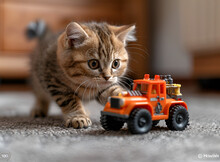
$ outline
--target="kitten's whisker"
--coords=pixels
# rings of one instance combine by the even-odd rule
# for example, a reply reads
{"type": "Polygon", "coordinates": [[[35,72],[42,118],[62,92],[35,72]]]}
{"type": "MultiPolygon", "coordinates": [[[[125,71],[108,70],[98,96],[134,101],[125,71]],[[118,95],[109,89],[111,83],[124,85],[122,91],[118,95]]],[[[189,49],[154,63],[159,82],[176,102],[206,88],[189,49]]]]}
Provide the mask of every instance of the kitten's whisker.
{"type": "MultiPolygon", "coordinates": [[[[145,54],[143,54],[135,52],[129,52],[129,54],[134,55],[136,55],[140,56],[145,59],[147,58],[145,54]]],[[[148,54],[148,56],[149,56],[149,55],[148,54]]],[[[134,59],[133,58],[133,60],[134,60],[134,59]]]]}
{"type": "Polygon", "coordinates": [[[75,95],[81,86],[89,80],[85,80],[87,81],[82,82],[77,88],[74,93],[74,97],[75,95]]]}
{"type": "Polygon", "coordinates": [[[91,88],[90,86],[89,93],[89,103],[91,98],[90,94],[91,90],[93,86],[93,84],[91,88]]]}
{"type": "Polygon", "coordinates": [[[98,84],[97,82],[97,86],[98,90],[97,88],[99,94],[100,90],[101,92],[101,88],[98,84]]]}
{"type": "Polygon", "coordinates": [[[137,44],[133,43],[126,46],[127,47],[139,47],[146,51],[148,51],[147,48],[144,48],[146,47],[140,44],[137,44]]]}
{"type": "MultiPolygon", "coordinates": [[[[97,80],[96,83],[96,88],[95,86],[96,90],[97,91],[99,92],[98,87],[97,80]]],[[[93,91],[93,96],[95,96],[94,92],[95,94],[95,88],[93,91]]]]}
{"type": "Polygon", "coordinates": [[[127,44],[127,46],[130,46],[134,45],[138,46],[145,47],[145,46],[141,44],[129,42],[131,43],[127,44]]]}
{"type": "Polygon", "coordinates": [[[126,89],[124,85],[119,81],[120,82],[117,82],[118,85],[126,89]]]}
{"type": "Polygon", "coordinates": [[[121,82],[123,85],[123,83],[129,86],[130,90],[131,89],[131,85],[130,85],[126,82],[122,80],[118,81],[121,82]]]}
{"type": "Polygon", "coordinates": [[[96,84],[96,91],[94,89],[93,94],[95,97],[97,95],[94,95],[95,91],[97,93],[101,92],[99,90],[100,88],[98,84],[97,80],[95,80],[96,84]]]}
{"type": "Polygon", "coordinates": [[[98,83],[96,79],[96,87],[97,93],[99,93],[101,89],[98,84],[98,83]]]}
{"type": "Polygon", "coordinates": [[[83,102],[84,100],[84,95],[86,91],[89,86],[90,84],[91,86],[91,82],[89,82],[85,88],[83,92],[82,99],[83,102]]]}
{"type": "Polygon", "coordinates": [[[122,78],[127,79],[132,81],[134,80],[125,76],[119,76],[119,78],[122,78]]]}
{"type": "MultiPolygon", "coordinates": [[[[149,57],[146,55],[141,53],[133,52],[129,52],[129,55],[132,56],[140,56],[142,60],[143,59],[145,60],[149,57]]],[[[135,61],[133,60],[137,60],[131,57],[130,60],[130,62],[135,61]]]]}
{"type": "Polygon", "coordinates": [[[130,81],[128,82],[133,82],[133,80],[127,77],[123,76],[119,77],[119,79],[121,79],[125,81],[126,80],[130,81]]]}
{"type": "Polygon", "coordinates": [[[119,76],[119,81],[121,81],[125,82],[125,80],[123,80],[128,78],[120,77],[119,76]]]}
{"type": "Polygon", "coordinates": [[[118,85],[122,87],[123,89],[128,90],[128,89],[123,83],[119,82],[118,81],[118,85]]]}
{"type": "MultiPolygon", "coordinates": [[[[92,87],[90,87],[89,94],[89,99],[92,99],[91,98],[91,89],[94,91],[95,87],[94,83],[93,85],[92,83],[92,87]]],[[[92,98],[93,97],[94,99],[94,92],[92,98]]],[[[89,101],[90,101],[91,100],[89,100],[89,101]]]]}
{"type": "MultiPolygon", "coordinates": [[[[96,94],[97,92],[97,94],[101,92],[102,89],[100,87],[97,82],[96,80],[97,90],[96,94]]],[[[96,95],[96,97],[97,97],[97,96],[96,95]]],[[[101,102],[100,101],[100,103],[101,103],[101,102]]]]}
{"type": "MultiPolygon", "coordinates": [[[[95,87],[93,83],[92,86],[93,87],[90,87],[89,94],[89,103],[91,99],[91,88],[93,91],[94,90],[94,86],[95,87]]],[[[93,98],[94,98],[94,94],[92,97],[93,98]]]]}
{"type": "Polygon", "coordinates": [[[132,50],[133,49],[139,50],[143,52],[148,56],[149,56],[149,54],[146,50],[136,47],[127,47],[127,48],[132,50]]]}

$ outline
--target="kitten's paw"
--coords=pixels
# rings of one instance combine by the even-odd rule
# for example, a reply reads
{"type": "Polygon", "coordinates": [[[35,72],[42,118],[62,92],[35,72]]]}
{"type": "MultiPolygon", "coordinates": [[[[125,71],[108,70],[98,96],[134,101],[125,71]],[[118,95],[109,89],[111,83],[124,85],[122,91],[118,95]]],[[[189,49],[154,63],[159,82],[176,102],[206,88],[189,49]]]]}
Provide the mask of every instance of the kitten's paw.
{"type": "Polygon", "coordinates": [[[38,117],[46,117],[47,116],[47,112],[42,110],[42,109],[37,108],[33,108],[31,111],[30,115],[32,115],[30,116],[35,118],[38,117]]]}
{"type": "Polygon", "coordinates": [[[76,129],[87,128],[91,126],[92,124],[91,120],[87,117],[86,116],[78,115],[80,116],[75,116],[66,120],[65,123],[66,127],[72,127],[76,129]]]}

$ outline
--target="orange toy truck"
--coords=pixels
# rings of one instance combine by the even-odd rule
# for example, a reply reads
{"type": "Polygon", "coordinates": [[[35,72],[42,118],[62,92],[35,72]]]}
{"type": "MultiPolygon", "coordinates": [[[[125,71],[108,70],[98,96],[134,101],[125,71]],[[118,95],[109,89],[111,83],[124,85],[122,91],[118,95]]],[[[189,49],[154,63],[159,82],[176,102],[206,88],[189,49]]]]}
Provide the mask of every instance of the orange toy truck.
{"type": "Polygon", "coordinates": [[[189,117],[187,105],[182,99],[182,95],[180,91],[181,84],[173,84],[173,80],[170,75],[157,75],[153,78],[149,78],[149,74],[145,74],[144,79],[134,80],[133,89],[129,91],[123,92],[117,96],[109,97],[109,101],[107,102],[103,111],[101,111],[101,119],[100,119],[102,127],[106,130],[118,130],[122,128],[125,122],[126,122],[131,133],[135,134],[139,134],[146,133],[154,126],[158,124],[160,120],[165,120],[167,127],[171,130],[183,131],[189,124],[189,117]]]}

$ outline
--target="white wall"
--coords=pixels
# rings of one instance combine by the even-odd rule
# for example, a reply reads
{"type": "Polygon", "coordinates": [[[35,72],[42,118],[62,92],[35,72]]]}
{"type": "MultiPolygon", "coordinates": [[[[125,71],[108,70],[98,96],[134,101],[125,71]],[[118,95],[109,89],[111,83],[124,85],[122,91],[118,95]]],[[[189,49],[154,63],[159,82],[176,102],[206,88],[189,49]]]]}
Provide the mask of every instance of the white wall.
{"type": "Polygon", "coordinates": [[[179,0],[156,0],[155,2],[156,6],[154,12],[157,15],[154,17],[155,35],[154,33],[153,61],[152,68],[154,73],[163,74],[170,74],[178,78],[187,78],[191,77],[193,64],[192,63],[192,55],[184,48],[184,44],[181,38],[180,24],[179,5],[179,0]]]}

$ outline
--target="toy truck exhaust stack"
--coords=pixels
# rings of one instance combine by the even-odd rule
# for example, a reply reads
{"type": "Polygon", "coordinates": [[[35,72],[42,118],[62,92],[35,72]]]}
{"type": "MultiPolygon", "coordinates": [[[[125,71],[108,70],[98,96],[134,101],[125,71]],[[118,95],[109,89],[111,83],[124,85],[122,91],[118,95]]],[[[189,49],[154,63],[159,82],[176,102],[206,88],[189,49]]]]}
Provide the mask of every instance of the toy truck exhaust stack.
{"type": "Polygon", "coordinates": [[[152,127],[157,125],[160,120],[165,120],[167,127],[171,130],[183,131],[189,124],[189,117],[187,104],[182,100],[182,95],[180,91],[181,84],[173,84],[173,80],[170,75],[155,75],[154,78],[150,78],[149,74],[145,74],[144,79],[134,80],[133,88],[134,89],[126,92],[123,92],[117,96],[109,97],[109,101],[107,102],[103,111],[101,111],[101,119],[100,119],[102,127],[106,130],[120,130],[126,122],[131,133],[136,134],[140,134],[147,133],[152,127]]]}

